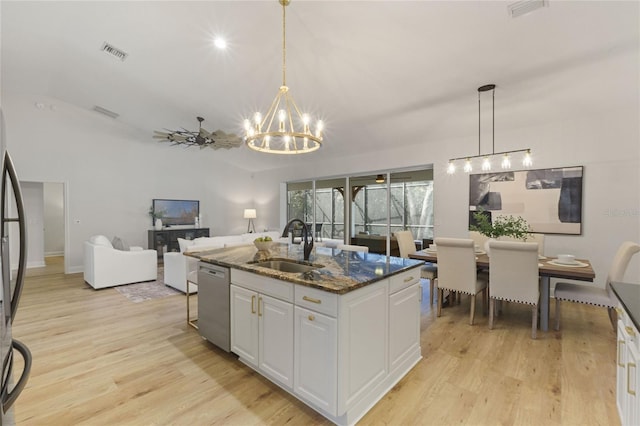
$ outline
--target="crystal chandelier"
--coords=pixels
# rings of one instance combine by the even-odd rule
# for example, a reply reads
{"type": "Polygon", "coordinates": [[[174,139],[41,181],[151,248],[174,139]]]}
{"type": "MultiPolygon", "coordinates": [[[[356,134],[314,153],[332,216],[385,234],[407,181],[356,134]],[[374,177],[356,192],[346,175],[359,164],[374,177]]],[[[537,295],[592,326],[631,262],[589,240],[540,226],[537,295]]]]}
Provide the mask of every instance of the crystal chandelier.
{"type": "Polygon", "coordinates": [[[282,56],[283,60],[282,71],[282,85],[268,111],[264,116],[257,111],[252,120],[244,119],[244,127],[246,132],[245,139],[248,147],[257,151],[278,154],[297,154],[313,152],[320,148],[323,138],[323,122],[318,119],[313,133],[310,127],[311,120],[309,115],[301,113],[292,96],[286,84],[286,8],[291,0],[278,0],[282,7],[282,56]]]}
{"type": "Polygon", "coordinates": [[[499,152],[495,152],[495,84],[488,84],[478,88],[478,155],[450,159],[447,168],[447,173],[451,174],[455,173],[457,160],[465,160],[463,168],[464,172],[471,173],[473,170],[472,160],[478,158],[482,158],[481,167],[482,171],[490,171],[492,168],[491,157],[500,155],[502,156],[501,169],[511,169],[511,161],[510,154],[523,153],[522,162],[524,167],[532,167],[531,149],[523,149],[499,152]],[[480,137],[480,93],[492,90],[492,152],[487,154],[481,154],[480,137]]]}

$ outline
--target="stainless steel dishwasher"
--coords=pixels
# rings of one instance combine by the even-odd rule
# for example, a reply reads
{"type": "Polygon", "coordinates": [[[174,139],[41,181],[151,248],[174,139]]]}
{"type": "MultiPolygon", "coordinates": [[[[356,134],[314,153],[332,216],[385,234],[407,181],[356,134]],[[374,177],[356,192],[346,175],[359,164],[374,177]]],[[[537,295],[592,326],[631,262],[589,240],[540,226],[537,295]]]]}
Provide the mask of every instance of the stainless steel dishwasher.
{"type": "Polygon", "coordinates": [[[213,344],[228,352],[230,351],[230,270],[227,268],[202,262],[200,262],[198,269],[198,329],[201,336],[213,344]]]}

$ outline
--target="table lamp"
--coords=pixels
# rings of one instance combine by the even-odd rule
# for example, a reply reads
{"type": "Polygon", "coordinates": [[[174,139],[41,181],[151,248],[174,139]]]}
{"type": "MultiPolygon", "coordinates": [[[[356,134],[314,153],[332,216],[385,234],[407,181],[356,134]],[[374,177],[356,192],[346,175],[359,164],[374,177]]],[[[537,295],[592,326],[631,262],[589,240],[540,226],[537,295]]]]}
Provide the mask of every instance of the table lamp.
{"type": "Polygon", "coordinates": [[[255,229],[253,221],[257,216],[256,213],[256,209],[244,209],[244,219],[248,219],[248,224],[247,233],[255,232],[255,229]]]}

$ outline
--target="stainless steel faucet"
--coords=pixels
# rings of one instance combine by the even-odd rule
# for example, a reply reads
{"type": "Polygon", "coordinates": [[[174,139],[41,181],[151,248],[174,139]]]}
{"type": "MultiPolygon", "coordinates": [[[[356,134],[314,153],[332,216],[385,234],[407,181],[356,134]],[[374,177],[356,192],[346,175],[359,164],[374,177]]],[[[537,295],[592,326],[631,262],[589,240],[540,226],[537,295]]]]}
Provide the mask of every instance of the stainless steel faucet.
{"type": "Polygon", "coordinates": [[[283,232],[282,237],[287,237],[289,229],[293,223],[299,223],[302,225],[304,246],[303,244],[304,261],[309,261],[310,254],[312,250],[314,242],[313,236],[309,230],[307,226],[302,220],[296,218],[289,221],[285,226],[283,232]]]}

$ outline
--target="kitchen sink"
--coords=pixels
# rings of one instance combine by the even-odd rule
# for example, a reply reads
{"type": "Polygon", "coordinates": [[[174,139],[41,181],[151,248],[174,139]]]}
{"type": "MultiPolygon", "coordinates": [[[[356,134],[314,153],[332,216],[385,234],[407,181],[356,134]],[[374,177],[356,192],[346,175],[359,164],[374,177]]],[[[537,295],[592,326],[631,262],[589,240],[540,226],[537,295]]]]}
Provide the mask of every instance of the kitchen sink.
{"type": "Polygon", "coordinates": [[[304,263],[292,260],[286,260],[281,259],[277,260],[271,260],[256,262],[249,262],[253,266],[257,266],[277,270],[282,272],[297,273],[302,273],[318,269],[324,267],[324,265],[304,263]]]}

